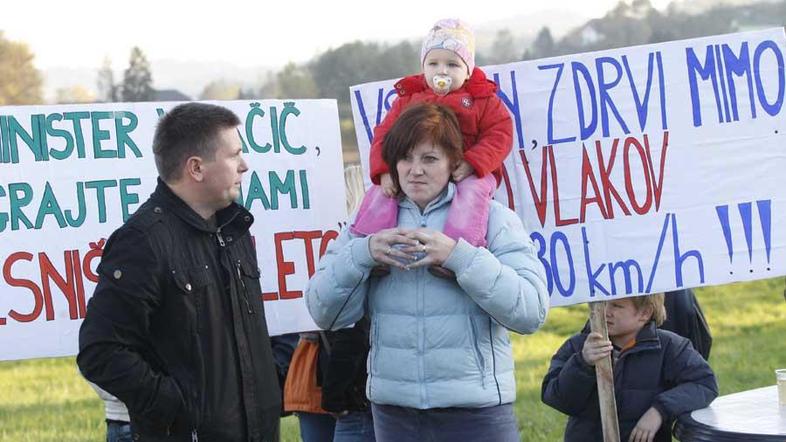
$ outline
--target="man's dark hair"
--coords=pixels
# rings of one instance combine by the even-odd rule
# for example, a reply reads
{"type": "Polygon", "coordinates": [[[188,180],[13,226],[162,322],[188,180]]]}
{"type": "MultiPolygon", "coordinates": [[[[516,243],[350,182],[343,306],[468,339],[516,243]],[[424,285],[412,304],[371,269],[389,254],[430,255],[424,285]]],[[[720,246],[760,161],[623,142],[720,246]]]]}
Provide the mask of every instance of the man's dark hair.
{"type": "Polygon", "coordinates": [[[402,159],[417,145],[422,142],[429,142],[439,146],[444,150],[452,168],[456,166],[463,157],[463,139],[458,120],[454,112],[446,106],[430,103],[411,105],[403,111],[388,131],[383,142],[382,156],[389,169],[393,181],[400,189],[399,178],[396,165],[402,159]]]}
{"type": "Polygon", "coordinates": [[[156,165],[160,178],[165,182],[171,182],[180,178],[182,164],[188,157],[197,156],[209,161],[215,158],[216,142],[221,130],[238,126],[240,122],[239,118],[230,110],[220,106],[202,103],[184,103],[172,109],[159,120],[153,139],[153,149],[156,165]]]}

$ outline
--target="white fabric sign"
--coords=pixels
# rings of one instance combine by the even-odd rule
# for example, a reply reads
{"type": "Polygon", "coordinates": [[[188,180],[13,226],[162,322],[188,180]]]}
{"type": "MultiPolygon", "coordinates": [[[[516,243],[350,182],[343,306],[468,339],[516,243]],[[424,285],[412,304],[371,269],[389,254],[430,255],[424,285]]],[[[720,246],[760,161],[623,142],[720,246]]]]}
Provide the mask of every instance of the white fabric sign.
{"type": "MultiPolygon", "coordinates": [[[[511,113],[514,124],[514,146],[504,165],[505,178],[496,196],[520,215],[534,240],[547,273],[552,305],[558,306],[675,289],[786,275],[786,124],[784,120],[784,30],[778,29],[716,36],[486,67],[483,71],[500,86],[499,95],[511,113]]],[[[359,146],[366,171],[371,134],[396,96],[392,80],[355,86],[350,89],[359,146]]]]}
{"type": "MultiPolygon", "coordinates": [[[[95,273],[106,238],[145,201],[155,188],[157,175],[152,152],[152,138],[158,117],[179,103],[170,102],[10,107],[0,108],[0,297],[0,360],[71,355],[78,351],[78,331],[97,278],[95,273]]],[[[345,220],[344,185],[337,103],[333,100],[263,101],[215,102],[234,111],[242,121],[238,129],[250,169],[244,176],[241,201],[256,216],[252,229],[262,275],[262,286],[270,334],[277,334],[316,329],[303,303],[303,289],[319,257],[345,220]]]]}

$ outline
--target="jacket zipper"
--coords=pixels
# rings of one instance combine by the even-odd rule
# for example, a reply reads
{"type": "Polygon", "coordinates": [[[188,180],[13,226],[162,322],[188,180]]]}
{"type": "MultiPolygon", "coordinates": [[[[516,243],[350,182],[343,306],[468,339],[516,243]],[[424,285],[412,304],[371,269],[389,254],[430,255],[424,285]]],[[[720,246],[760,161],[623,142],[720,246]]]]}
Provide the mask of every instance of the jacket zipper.
{"type": "MultiPolygon", "coordinates": [[[[242,295],[249,314],[254,314],[254,311],[250,303],[248,298],[247,289],[242,276],[239,261],[235,265],[238,279],[242,288],[242,295]]],[[[221,247],[225,247],[226,244],[221,233],[221,227],[218,227],[216,231],[216,237],[218,242],[221,247]]]]}
{"type": "Polygon", "coordinates": [[[235,266],[239,281],[241,285],[242,289],[242,295],[245,302],[247,309],[248,314],[254,314],[254,311],[249,301],[248,296],[247,289],[245,284],[241,273],[240,262],[238,261],[235,266]]]}
{"type": "Polygon", "coordinates": [[[191,441],[194,442],[198,442],[198,436],[197,431],[196,429],[192,429],[191,436],[191,441]]]}

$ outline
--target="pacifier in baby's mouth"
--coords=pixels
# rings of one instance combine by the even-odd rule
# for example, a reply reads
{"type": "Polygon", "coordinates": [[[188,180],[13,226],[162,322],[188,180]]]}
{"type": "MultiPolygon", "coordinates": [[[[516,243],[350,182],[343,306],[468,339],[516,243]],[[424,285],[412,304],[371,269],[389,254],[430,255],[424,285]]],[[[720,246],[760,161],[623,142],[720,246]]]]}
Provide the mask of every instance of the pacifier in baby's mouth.
{"type": "Polygon", "coordinates": [[[452,83],[452,79],[450,76],[442,74],[438,74],[433,77],[432,82],[434,89],[435,93],[441,95],[445,95],[449,92],[452,83]]]}

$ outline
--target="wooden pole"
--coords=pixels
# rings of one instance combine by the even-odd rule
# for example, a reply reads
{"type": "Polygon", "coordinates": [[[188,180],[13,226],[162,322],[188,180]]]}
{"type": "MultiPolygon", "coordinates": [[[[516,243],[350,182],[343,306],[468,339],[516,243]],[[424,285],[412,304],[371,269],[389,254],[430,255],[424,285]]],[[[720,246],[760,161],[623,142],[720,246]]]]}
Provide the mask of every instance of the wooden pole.
{"type": "MultiPolygon", "coordinates": [[[[614,382],[611,356],[596,362],[595,367],[600,411],[602,424],[604,442],[620,442],[620,436],[614,389],[614,382]]],[[[591,307],[590,324],[592,332],[599,332],[606,339],[608,339],[608,333],[605,318],[606,301],[591,302],[591,307]]]]}

